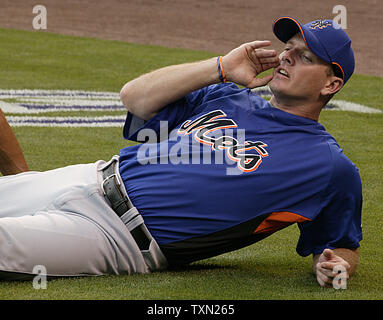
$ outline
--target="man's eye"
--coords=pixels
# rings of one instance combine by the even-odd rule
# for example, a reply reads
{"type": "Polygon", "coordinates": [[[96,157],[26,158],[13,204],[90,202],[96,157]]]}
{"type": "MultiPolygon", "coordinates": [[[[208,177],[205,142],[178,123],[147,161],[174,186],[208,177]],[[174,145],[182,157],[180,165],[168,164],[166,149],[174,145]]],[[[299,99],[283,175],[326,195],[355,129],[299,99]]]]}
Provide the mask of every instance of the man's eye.
{"type": "Polygon", "coordinates": [[[313,61],[311,59],[311,58],[306,55],[303,55],[303,59],[309,62],[313,61]]]}

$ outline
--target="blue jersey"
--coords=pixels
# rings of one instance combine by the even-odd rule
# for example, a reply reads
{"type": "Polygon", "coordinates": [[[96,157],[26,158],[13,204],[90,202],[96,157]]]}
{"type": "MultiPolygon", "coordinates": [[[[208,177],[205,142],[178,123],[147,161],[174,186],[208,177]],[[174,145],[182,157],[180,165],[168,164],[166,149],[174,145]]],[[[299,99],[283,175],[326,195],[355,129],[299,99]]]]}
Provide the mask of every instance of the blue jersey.
{"type": "Polygon", "coordinates": [[[235,84],[219,84],[198,90],[167,106],[153,118],[145,122],[128,113],[123,133],[125,138],[142,143],[122,149],[120,153],[120,171],[129,196],[142,215],[147,226],[171,264],[192,262],[244,247],[258,241],[291,224],[298,223],[300,235],[296,250],[300,255],[319,254],[326,248],[357,248],[362,237],[361,223],[362,191],[360,176],[356,167],[344,154],[335,140],[320,123],[279,110],[248,89],[239,89],[235,84]]]}

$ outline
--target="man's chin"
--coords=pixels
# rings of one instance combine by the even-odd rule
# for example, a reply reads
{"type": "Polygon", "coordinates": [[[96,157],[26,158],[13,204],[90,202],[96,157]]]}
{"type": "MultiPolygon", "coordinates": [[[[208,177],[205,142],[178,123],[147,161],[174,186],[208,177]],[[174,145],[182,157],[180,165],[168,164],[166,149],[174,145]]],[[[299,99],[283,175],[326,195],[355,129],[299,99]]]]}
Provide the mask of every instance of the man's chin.
{"type": "Polygon", "coordinates": [[[271,81],[268,85],[274,99],[282,101],[283,100],[291,100],[292,98],[296,98],[285,88],[282,88],[280,84],[274,83],[271,81]]]}
{"type": "Polygon", "coordinates": [[[269,83],[268,86],[272,94],[273,95],[278,94],[280,92],[280,88],[278,88],[277,82],[276,84],[273,78],[269,83]]]}

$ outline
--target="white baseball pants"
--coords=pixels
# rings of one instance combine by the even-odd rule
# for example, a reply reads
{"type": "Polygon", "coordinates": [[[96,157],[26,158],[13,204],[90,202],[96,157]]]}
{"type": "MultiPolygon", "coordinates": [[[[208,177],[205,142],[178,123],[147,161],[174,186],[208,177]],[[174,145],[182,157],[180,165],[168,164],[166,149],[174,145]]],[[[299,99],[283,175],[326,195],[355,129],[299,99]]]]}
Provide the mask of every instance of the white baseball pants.
{"type": "Polygon", "coordinates": [[[48,276],[72,276],[145,273],[166,268],[166,260],[159,249],[157,243],[153,239],[148,252],[141,252],[133,238],[123,222],[111,208],[105,199],[101,189],[102,175],[100,168],[105,162],[99,161],[92,164],[80,164],[43,172],[28,172],[10,176],[0,177],[0,279],[20,279],[32,274],[35,266],[44,266],[48,276]]]}

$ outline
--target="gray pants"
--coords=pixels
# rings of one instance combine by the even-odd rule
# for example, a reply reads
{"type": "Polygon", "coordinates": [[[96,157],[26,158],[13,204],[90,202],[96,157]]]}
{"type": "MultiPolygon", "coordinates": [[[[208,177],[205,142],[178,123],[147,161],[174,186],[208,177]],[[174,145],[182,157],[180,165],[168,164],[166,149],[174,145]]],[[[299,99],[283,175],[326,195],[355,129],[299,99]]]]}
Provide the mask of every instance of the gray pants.
{"type": "Polygon", "coordinates": [[[0,278],[12,279],[16,275],[24,275],[33,274],[35,266],[44,266],[48,276],[73,276],[119,274],[146,273],[166,268],[166,260],[153,238],[149,250],[141,252],[125,224],[111,208],[105,199],[100,186],[102,182],[101,166],[106,162],[99,161],[92,164],[80,164],[43,172],[28,172],[12,176],[0,177],[0,278]]]}

